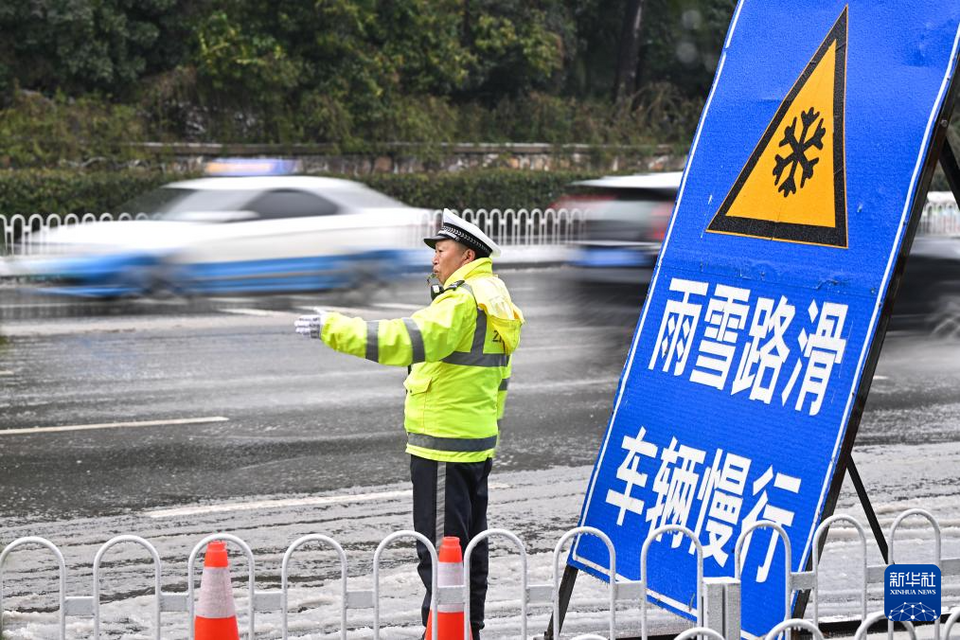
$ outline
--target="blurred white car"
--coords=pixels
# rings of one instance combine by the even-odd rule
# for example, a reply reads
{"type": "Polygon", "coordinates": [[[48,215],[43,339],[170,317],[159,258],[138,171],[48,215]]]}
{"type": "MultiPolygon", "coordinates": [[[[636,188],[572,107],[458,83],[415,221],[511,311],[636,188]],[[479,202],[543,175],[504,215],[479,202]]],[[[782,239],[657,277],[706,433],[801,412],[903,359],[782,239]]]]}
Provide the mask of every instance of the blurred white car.
{"type": "Polygon", "coordinates": [[[124,212],[149,214],[152,219],[72,225],[32,236],[31,258],[19,269],[58,285],[55,291],[77,295],[108,297],[169,293],[202,294],[249,292],[285,292],[367,287],[413,269],[429,269],[421,239],[430,216],[428,210],[412,208],[354,181],[302,176],[210,177],[172,183],[138,198],[124,207],[124,212]]]}

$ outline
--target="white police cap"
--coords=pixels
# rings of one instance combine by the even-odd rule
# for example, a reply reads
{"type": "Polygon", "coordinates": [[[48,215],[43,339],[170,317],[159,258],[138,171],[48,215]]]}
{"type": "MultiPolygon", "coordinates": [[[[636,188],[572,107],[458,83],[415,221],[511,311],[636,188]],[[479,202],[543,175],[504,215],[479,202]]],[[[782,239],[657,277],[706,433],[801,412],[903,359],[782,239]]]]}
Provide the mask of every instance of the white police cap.
{"type": "Polygon", "coordinates": [[[475,225],[464,220],[448,209],[444,209],[443,214],[442,225],[435,236],[424,238],[424,242],[433,249],[438,241],[446,239],[452,239],[475,251],[478,257],[488,257],[493,258],[501,256],[501,248],[475,225]]]}

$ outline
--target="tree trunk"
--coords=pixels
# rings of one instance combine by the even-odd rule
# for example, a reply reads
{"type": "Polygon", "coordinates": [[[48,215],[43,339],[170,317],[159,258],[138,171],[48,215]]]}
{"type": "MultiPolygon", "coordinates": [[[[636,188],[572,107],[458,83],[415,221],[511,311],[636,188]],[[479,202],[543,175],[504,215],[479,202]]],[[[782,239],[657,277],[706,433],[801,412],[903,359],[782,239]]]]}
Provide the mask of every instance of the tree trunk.
{"type": "Polygon", "coordinates": [[[614,89],[614,101],[619,102],[629,98],[635,90],[639,63],[639,55],[641,43],[641,20],[644,0],[627,0],[620,39],[617,66],[617,71],[614,89]]]}

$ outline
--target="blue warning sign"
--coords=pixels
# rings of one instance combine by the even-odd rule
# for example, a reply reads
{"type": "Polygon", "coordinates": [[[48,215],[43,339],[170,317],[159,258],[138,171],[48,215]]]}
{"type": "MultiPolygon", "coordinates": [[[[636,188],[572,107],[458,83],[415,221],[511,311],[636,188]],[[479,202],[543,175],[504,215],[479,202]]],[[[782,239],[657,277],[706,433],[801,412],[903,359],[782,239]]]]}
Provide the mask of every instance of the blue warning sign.
{"type": "MultiPolygon", "coordinates": [[[[692,146],[673,217],[614,400],[614,407],[582,507],[581,524],[601,528],[616,544],[618,579],[639,580],[642,543],[653,529],[670,523],[686,526],[701,542],[705,576],[733,576],[735,548],[741,531],[761,520],[781,525],[791,540],[790,570],[801,571],[810,557],[813,534],[839,487],[837,465],[848,452],[865,396],[862,375],[877,355],[886,294],[930,166],[944,108],[950,104],[960,36],[960,0],[878,3],[872,0],[779,2],[740,1],[731,24],[716,76],[692,146]]],[[[761,528],[742,541],[744,637],[761,636],[791,612],[784,612],[784,550],[770,528],[761,528]]],[[[667,533],[651,544],[646,564],[652,601],[691,618],[696,614],[697,546],[681,534],[667,533]]],[[[569,564],[609,580],[606,546],[584,535],[571,550],[569,564]]]]}

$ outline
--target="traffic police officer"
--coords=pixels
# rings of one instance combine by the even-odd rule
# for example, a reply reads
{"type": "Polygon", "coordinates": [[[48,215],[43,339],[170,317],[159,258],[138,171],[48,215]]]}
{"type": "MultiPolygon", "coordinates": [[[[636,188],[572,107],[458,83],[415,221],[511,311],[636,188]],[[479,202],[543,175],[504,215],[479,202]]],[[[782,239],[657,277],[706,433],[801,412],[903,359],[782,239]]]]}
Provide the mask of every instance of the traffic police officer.
{"type": "MultiPolygon", "coordinates": [[[[387,365],[407,366],[405,413],[405,426],[413,492],[414,529],[439,545],[443,535],[458,536],[463,548],[487,526],[488,478],[499,436],[498,421],[502,417],[511,369],[511,355],[518,346],[524,316],[512,302],[505,284],[492,272],[492,258],[499,256],[500,248],[476,226],[445,210],[440,230],[423,241],[434,250],[433,272],[441,284],[433,285],[433,303],[405,318],[368,322],[334,312],[302,317],[295,323],[297,333],[321,340],[333,349],[387,365]]],[[[471,626],[476,640],[483,625],[488,565],[488,546],[484,540],[471,555],[471,626]]],[[[427,592],[422,605],[422,621],[426,625],[430,599],[431,557],[418,542],[419,574],[427,592]]]]}

